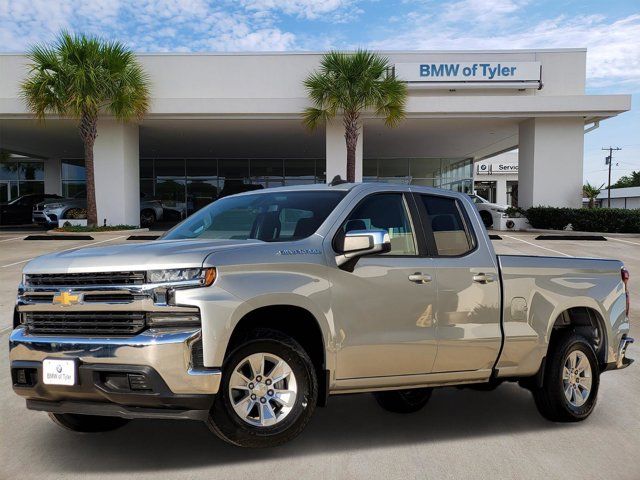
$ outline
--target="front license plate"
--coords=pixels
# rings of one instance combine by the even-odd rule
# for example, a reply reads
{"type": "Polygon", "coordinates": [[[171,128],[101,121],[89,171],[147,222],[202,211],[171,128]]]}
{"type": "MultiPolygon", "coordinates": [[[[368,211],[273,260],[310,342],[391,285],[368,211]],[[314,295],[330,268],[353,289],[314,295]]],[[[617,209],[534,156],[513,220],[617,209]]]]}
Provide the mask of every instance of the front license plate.
{"type": "Polygon", "coordinates": [[[43,383],[50,385],[65,385],[70,386],[76,384],[76,361],[68,359],[45,359],[43,362],[43,383]]]}

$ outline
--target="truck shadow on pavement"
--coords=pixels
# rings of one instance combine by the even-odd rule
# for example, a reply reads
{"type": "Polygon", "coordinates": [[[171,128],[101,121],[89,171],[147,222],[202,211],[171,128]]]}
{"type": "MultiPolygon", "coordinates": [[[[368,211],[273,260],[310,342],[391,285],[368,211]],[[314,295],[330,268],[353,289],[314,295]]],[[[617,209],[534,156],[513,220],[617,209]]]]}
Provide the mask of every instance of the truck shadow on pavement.
{"type": "Polygon", "coordinates": [[[103,434],[79,435],[64,431],[52,424],[48,429],[43,423],[38,445],[34,445],[34,451],[46,451],[48,457],[56,459],[57,469],[70,472],[160,471],[248,462],[317,454],[408,444],[426,445],[439,441],[512,434],[572,427],[550,423],[538,415],[530,392],[510,383],[490,392],[448,388],[436,390],[429,404],[420,412],[408,415],[391,414],[381,409],[369,394],[330,397],[328,408],[318,408],[307,428],[300,436],[288,444],[271,449],[249,450],[230,446],[218,439],[202,423],[186,421],[157,421],[137,420],[117,431],[103,434]]]}

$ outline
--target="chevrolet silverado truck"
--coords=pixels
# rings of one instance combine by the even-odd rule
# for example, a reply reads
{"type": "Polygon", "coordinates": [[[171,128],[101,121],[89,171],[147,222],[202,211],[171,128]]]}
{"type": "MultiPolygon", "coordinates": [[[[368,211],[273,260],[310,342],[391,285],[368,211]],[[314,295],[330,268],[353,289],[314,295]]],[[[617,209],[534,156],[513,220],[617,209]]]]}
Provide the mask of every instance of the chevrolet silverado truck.
{"type": "Polygon", "coordinates": [[[25,398],[27,409],[49,412],[51,419],[67,429],[83,432],[110,431],[137,417],[203,420],[222,440],[244,447],[273,446],[291,439],[302,431],[317,406],[325,406],[330,395],[372,392],[383,409],[404,414],[423,408],[435,387],[467,385],[485,390],[511,380],[532,391],[539,413],[553,422],[574,422],[586,419],[595,407],[601,372],[625,367],[632,362],[625,354],[629,342],[629,274],[617,260],[496,255],[476,208],[466,194],[415,186],[333,182],[329,185],[286,187],[238,194],[220,199],[192,215],[156,241],[64,251],[39,257],[25,265],[10,340],[10,365],[14,391],[25,398]]]}

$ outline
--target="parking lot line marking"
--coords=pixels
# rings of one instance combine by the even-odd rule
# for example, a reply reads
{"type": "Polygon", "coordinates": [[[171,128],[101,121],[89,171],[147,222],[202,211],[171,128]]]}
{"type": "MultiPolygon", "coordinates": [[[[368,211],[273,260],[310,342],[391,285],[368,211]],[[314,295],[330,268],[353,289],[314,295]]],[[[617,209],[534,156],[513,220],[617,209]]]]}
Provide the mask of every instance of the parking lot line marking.
{"type": "Polygon", "coordinates": [[[0,330],[0,335],[2,335],[7,332],[11,331],[13,328],[13,326],[8,326],[10,327],[5,327],[4,329],[0,330]]]}
{"type": "Polygon", "coordinates": [[[636,245],[640,245],[640,243],[636,242],[632,242],[630,241],[617,238],[613,237],[604,237],[608,240],[612,240],[626,243],[636,245]]]}
{"type": "MultiPolygon", "coordinates": [[[[111,241],[123,238],[125,238],[124,234],[123,236],[120,236],[88,244],[73,247],[61,250],[57,250],[49,253],[59,253],[72,250],[84,248],[111,241]]],[[[36,257],[32,257],[27,259],[16,262],[9,264],[0,266],[0,268],[5,268],[27,262],[31,260],[36,257]]]]}
{"type": "Polygon", "coordinates": [[[520,238],[515,237],[508,235],[504,235],[505,237],[520,241],[522,242],[538,248],[552,252],[558,254],[568,257],[572,257],[573,256],[559,251],[558,251],[545,247],[538,245],[520,238]]]}
{"type": "Polygon", "coordinates": [[[0,240],[0,243],[9,241],[21,239],[25,238],[26,237],[16,237],[12,238],[0,240]]]}

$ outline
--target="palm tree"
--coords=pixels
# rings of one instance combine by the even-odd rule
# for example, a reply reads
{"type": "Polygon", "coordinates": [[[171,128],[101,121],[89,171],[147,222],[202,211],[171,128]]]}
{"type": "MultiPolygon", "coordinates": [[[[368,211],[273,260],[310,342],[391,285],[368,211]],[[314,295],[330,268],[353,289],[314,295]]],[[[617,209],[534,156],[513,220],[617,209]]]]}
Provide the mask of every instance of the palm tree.
{"type": "Polygon", "coordinates": [[[600,187],[596,187],[587,182],[583,187],[583,195],[587,197],[589,201],[588,208],[592,209],[595,205],[595,200],[601,191],[604,186],[603,183],[600,187]]]}
{"type": "Polygon", "coordinates": [[[312,130],[340,114],[344,125],[347,154],[347,181],[355,182],[355,155],[359,134],[360,118],[363,111],[371,110],[378,116],[383,117],[387,126],[395,126],[404,118],[407,93],[406,85],[389,74],[390,68],[389,60],[375,53],[359,49],[356,53],[347,53],[332,51],[323,56],[319,71],[313,73],[303,82],[314,107],[305,108],[303,119],[306,126],[312,130]]]}
{"type": "Polygon", "coordinates": [[[29,109],[40,120],[44,120],[46,113],[78,119],[80,136],[83,141],[86,173],[87,213],[88,224],[97,225],[95,193],[93,148],[97,135],[98,119],[100,114],[112,115],[120,121],[141,120],[149,108],[149,78],[136,60],[133,52],[117,41],[108,42],[95,37],[73,34],[63,31],[52,46],[38,45],[31,47],[27,55],[31,62],[29,75],[21,84],[21,94],[29,109]]]}

